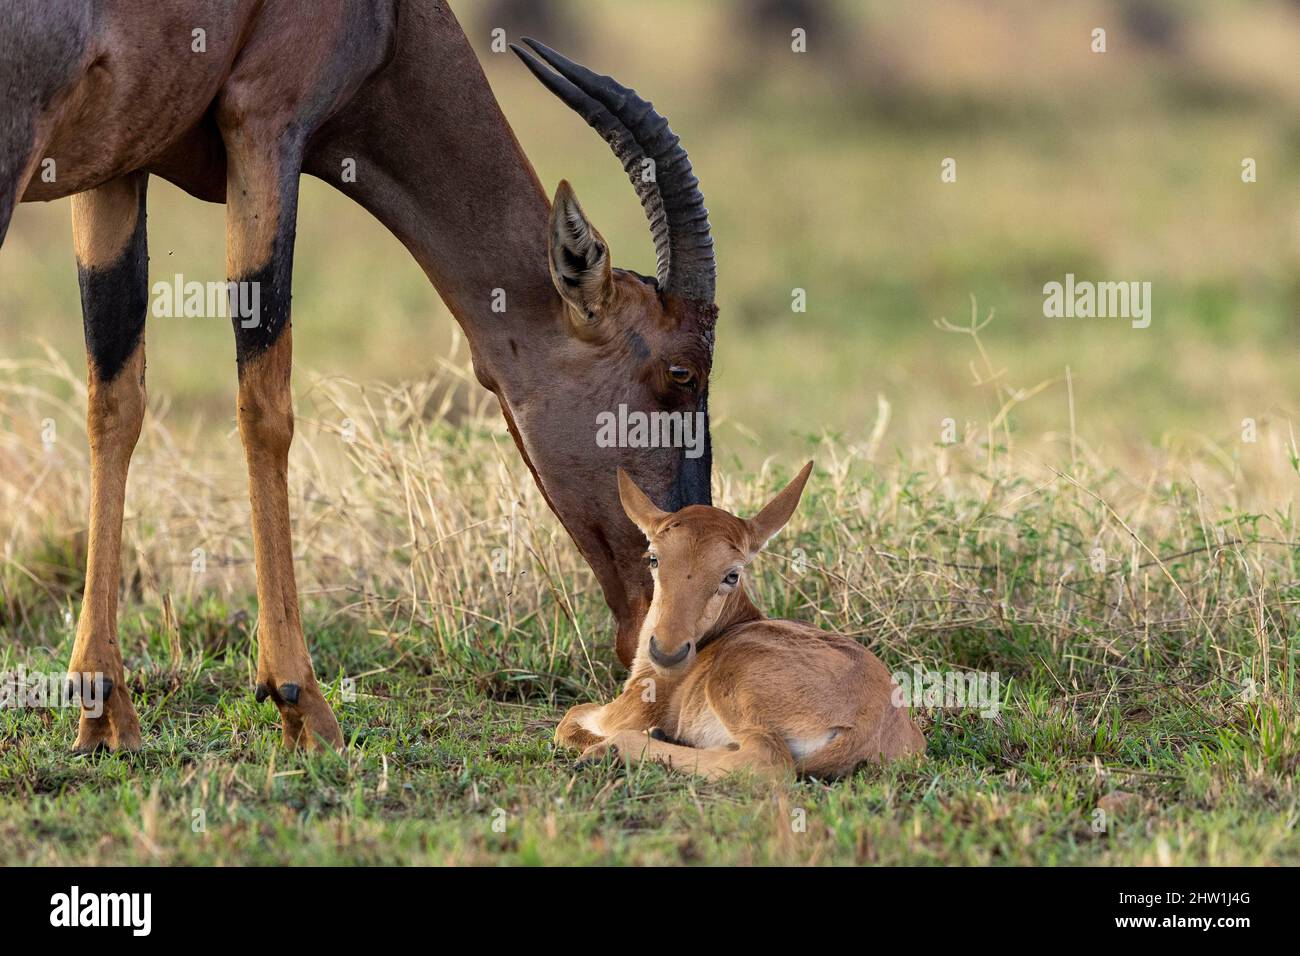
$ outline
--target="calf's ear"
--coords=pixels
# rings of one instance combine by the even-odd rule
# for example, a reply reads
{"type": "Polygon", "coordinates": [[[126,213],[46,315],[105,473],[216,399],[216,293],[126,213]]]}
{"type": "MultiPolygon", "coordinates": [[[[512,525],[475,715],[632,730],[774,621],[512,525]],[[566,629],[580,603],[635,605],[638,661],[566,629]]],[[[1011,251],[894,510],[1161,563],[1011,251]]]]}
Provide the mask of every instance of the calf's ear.
{"type": "Polygon", "coordinates": [[[648,539],[652,539],[654,530],[662,519],[667,517],[667,513],[659,509],[621,467],[617,470],[619,497],[626,514],[648,539]]]}
{"type": "Polygon", "coordinates": [[[752,518],[746,522],[748,533],[750,558],[756,555],[786,524],[794,512],[813,467],[813,462],[809,461],[795,478],[752,518]]]}

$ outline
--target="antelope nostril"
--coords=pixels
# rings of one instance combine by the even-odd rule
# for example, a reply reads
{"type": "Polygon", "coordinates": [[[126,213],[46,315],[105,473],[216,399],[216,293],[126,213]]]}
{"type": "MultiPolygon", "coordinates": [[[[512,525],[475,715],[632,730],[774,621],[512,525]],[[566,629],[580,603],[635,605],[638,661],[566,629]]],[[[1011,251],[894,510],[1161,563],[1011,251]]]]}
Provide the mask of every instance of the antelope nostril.
{"type": "Polygon", "coordinates": [[[658,645],[656,637],[652,635],[649,644],[649,654],[654,663],[665,668],[670,668],[683,662],[689,654],[691,649],[691,641],[685,641],[674,654],[669,655],[664,653],[658,645]]]}

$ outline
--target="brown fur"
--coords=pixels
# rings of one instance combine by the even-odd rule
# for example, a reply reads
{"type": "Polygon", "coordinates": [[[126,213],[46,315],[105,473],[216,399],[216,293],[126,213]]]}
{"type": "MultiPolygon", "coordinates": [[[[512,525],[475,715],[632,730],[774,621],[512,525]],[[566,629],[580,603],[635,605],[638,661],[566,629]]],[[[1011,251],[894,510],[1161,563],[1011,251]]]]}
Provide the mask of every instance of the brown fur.
{"type": "Polygon", "coordinates": [[[765,619],[745,593],[742,570],[792,515],[812,467],[811,463],[753,519],[745,521],[718,509],[695,505],[671,514],[658,510],[624,473],[618,473],[622,500],[630,518],[643,530],[658,565],[654,595],[631,674],[620,697],[606,705],[582,704],[568,711],[556,730],[556,741],[563,746],[582,750],[584,760],[612,751],[629,761],[656,760],[676,769],[715,778],[743,769],[774,777],[790,772],[826,777],[842,776],[864,761],[884,761],[923,751],[925,742],[904,708],[893,704],[894,683],[883,664],[855,640],[796,622],[765,619]],[[665,667],[655,660],[686,653],[683,662],[665,667]],[[657,727],[676,743],[648,737],[657,727]],[[725,579],[732,570],[741,572],[733,585],[725,579]]]}
{"type": "Polygon", "coordinates": [[[122,255],[136,228],[138,217],[138,190],[140,186],[139,177],[124,177],[111,181],[96,189],[74,195],[71,199],[74,249],[78,264],[86,267],[99,268],[113,263],[122,255]]]}
{"type": "MultiPolygon", "coordinates": [[[[142,426],[145,407],[145,347],[142,335],[120,370],[110,381],[104,378],[88,355],[87,431],[91,465],[91,489],[86,586],[68,670],[69,681],[85,696],[91,682],[106,680],[95,695],[105,705],[97,716],[89,705],[83,706],[74,751],[84,753],[103,748],[138,749],[141,742],[140,727],[125,683],[116,622],[123,512],[129,463],[142,426]]],[[[75,251],[79,267],[97,268],[114,262],[126,253],[136,234],[145,176],[127,176],[73,197],[72,212],[75,251]]]]}
{"type": "MultiPolygon", "coordinates": [[[[410,250],[466,332],[478,380],[497,395],[515,442],[549,503],[592,568],[617,621],[618,656],[630,663],[652,588],[640,556],[641,538],[620,509],[613,467],[624,466],[661,502],[708,500],[708,467],[687,469],[680,449],[601,449],[594,442],[596,415],[626,405],[649,412],[706,410],[715,308],[658,291],[637,276],[613,268],[609,247],[580,274],[578,298],[551,272],[552,208],[507,122],[456,19],[441,0],[316,0],[308,26],[295,0],[102,0],[90,10],[74,0],[13,0],[0,6],[0,86],[17,94],[0,120],[0,243],[13,200],[44,201],[75,194],[76,246],[84,267],[114,261],[134,219],[120,185],[161,175],[202,199],[227,202],[227,277],[290,273],[299,175],[305,172],[327,180],[375,214],[410,250]],[[57,161],[57,180],[47,183],[36,174],[43,157],[57,161]],[[687,386],[669,379],[670,366],[687,366],[695,377],[687,386]],[[206,30],[207,52],[191,51],[193,29],[206,30]],[[356,163],[356,182],[340,177],[345,159],[356,163]],[[505,290],[506,312],[492,310],[495,289],[505,290]]],[[[286,741],[338,745],[343,737],[316,684],[299,621],[284,470],[293,429],[287,288],[279,288],[285,330],[264,351],[241,362],[239,425],[248,461],[260,608],[259,678],[280,708],[286,741]],[[283,683],[299,683],[302,697],[296,706],[275,691],[283,683]]],[[[135,363],[143,370],[143,344],[128,373],[91,385],[91,417],[105,420],[98,471],[92,464],[95,594],[88,594],[73,667],[102,662],[121,677],[112,606],[125,470],[138,428],[135,363]]],[[[131,709],[124,687],[113,706],[131,709]]]]}
{"type": "Polygon", "coordinates": [[[101,717],[90,717],[83,708],[75,750],[86,753],[102,747],[138,750],[141,740],[139,723],[126,689],[116,621],[123,511],[129,461],[141,429],[145,406],[145,346],[141,340],[122,372],[111,383],[100,382],[93,366],[88,367],[88,409],[87,428],[91,459],[91,496],[85,593],[68,670],[70,678],[80,683],[101,675],[114,683],[101,717]]]}
{"type": "Polygon", "coordinates": [[[306,646],[300,618],[292,555],[287,486],[287,461],[294,425],[290,391],[292,332],[287,329],[272,348],[244,370],[239,387],[238,424],[248,463],[258,595],[258,685],[267,688],[281,715],[284,744],[342,748],[343,738],[339,725],[318,684],[306,646]],[[285,683],[299,687],[298,701],[288,701],[279,691],[285,683]]]}

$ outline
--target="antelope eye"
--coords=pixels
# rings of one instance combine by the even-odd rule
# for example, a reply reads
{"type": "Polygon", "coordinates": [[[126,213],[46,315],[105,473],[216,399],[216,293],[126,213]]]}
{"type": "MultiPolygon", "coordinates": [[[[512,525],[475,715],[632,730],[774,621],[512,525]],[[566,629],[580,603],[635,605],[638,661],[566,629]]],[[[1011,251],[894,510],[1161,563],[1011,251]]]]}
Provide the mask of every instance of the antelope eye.
{"type": "Polygon", "coordinates": [[[650,569],[657,569],[659,562],[656,554],[650,554],[646,556],[650,569]]]}
{"type": "Polygon", "coordinates": [[[683,385],[690,385],[694,379],[694,373],[688,368],[676,365],[669,368],[669,373],[670,377],[676,384],[683,385]]]}
{"type": "Polygon", "coordinates": [[[724,577],[722,582],[723,586],[732,587],[738,583],[740,572],[736,569],[731,569],[724,577]]]}

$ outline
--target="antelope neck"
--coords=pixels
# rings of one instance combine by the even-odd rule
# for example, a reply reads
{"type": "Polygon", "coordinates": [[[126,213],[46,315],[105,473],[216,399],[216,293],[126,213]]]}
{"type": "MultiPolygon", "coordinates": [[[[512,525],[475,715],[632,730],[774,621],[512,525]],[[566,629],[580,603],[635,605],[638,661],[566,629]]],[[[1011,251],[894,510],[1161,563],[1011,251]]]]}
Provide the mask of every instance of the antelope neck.
{"type": "Polygon", "coordinates": [[[697,640],[696,644],[697,652],[726,634],[729,630],[744,624],[763,619],[764,615],[755,606],[742,585],[737,587],[728,598],[718,619],[714,626],[697,640]]]}

